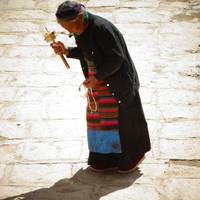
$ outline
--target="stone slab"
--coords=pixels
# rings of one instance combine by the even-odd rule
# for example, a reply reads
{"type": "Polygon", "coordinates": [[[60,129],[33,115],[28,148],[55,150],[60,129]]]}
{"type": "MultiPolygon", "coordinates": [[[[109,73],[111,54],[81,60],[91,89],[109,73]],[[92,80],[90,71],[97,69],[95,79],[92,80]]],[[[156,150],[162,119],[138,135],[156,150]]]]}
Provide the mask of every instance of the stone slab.
{"type": "Polygon", "coordinates": [[[159,89],[158,89],[156,94],[158,97],[158,103],[161,104],[182,104],[190,106],[191,105],[198,105],[200,102],[200,93],[199,91],[183,89],[175,89],[171,88],[167,89],[161,89],[163,88],[159,89]]]}
{"type": "Polygon", "coordinates": [[[120,1],[118,0],[102,1],[96,0],[89,0],[86,5],[88,8],[91,7],[102,7],[117,6],[115,5],[119,4],[120,1]]]}
{"type": "Polygon", "coordinates": [[[160,148],[160,158],[163,159],[186,159],[192,160],[190,159],[195,159],[199,160],[200,150],[200,139],[198,138],[190,138],[192,139],[187,139],[183,140],[179,139],[180,140],[166,139],[160,139],[159,144],[160,148]]]}
{"type": "Polygon", "coordinates": [[[185,120],[181,121],[176,121],[169,123],[165,122],[162,127],[162,128],[159,133],[159,138],[166,139],[174,139],[181,140],[179,139],[199,138],[200,136],[200,131],[199,133],[200,127],[200,121],[198,120],[196,121],[185,120]]]}
{"type": "Polygon", "coordinates": [[[0,76],[1,78],[0,82],[0,86],[4,86],[2,87],[9,86],[28,87],[28,86],[39,87],[53,87],[67,85],[76,85],[77,89],[84,80],[82,75],[81,77],[80,74],[81,73],[67,73],[65,70],[65,73],[51,74],[53,73],[44,74],[46,73],[31,73],[31,74],[28,72],[2,72],[0,76]]]}
{"type": "Polygon", "coordinates": [[[2,64],[0,71],[3,72],[7,71],[8,72],[28,72],[35,73],[33,72],[46,73],[57,73],[70,74],[75,72],[80,74],[80,76],[83,76],[81,70],[80,64],[78,60],[72,59],[67,59],[68,62],[71,67],[69,71],[68,69],[66,72],[66,68],[63,63],[61,59],[57,56],[53,56],[49,59],[43,58],[45,59],[39,58],[22,58],[24,59],[18,58],[0,58],[1,66],[2,64]]]}
{"type": "MultiPolygon", "coordinates": [[[[48,165],[44,164],[18,164],[14,165],[9,177],[8,177],[7,181],[9,184],[21,186],[23,185],[26,186],[32,186],[41,184],[45,185],[46,184],[52,184],[57,181],[64,178],[70,178],[71,176],[71,165],[62,163],[58,164],[51,164],[49,163],[48,165]]],[[[3,183],[6,184],[6,183],[7,182],[3,183]]]]}
{"type": "MultiPolygon", "coordinates": [[[[51,184],[49,184],[45,186],[35,186],[31,187],[11,185],[4,185],[6,186],[0,185],[0,198],[3,199],[10,197],[16,196],[18,196],[18,199],[23,198],[22,196],[23,196],[22,194],[30,192],[41,188],[42,187],[47,187],[51,184]]],[[[13,199],[17,200],[17,197],[13,199]]]]}
{"type": "Polygon", "coordinates": [[[0,33],[14,32],[21,33],[37,33],[41,31],[42,29],[39,24],[31,22],[21,22],[23,21],[15,22],[10,22],[10,21],[6,23],[6,25],[5,27],[3,22],[0,23],[0,33]]]}
{"type": "Polygon", "coordinates": [[[9,139],[24,138],[26,137],[27,129],[26,123],[23,121],[14,121],[0,120],[0,137],[2,138],[9,139]]]}
{"type": "Polygon", "coordinates": [[[46,162],[55,161],[53,162],[60,161],[79,161],[82,149],[83,140],[79,139],[70,139],[63,141],[35,141],[27,141],[23,143],[20,144],[18,148],[17,153],[20,158],[19,161],[27,161],[46,162]]]}
{"type": "Polygon", "coordinates": [[[5,170],[6,169],[6,165],[4,164],[0,164],[0,183],[1,183],[4,176],[5,170]]]}
{"type": "Polygon", "coordinates": [[[198,200],[199,198],[199,194],[198,190],[200,182],[200,180],[198,179],[187,179],[171,178],[169,179],[165,179],[167,180],[163,181],[163,187],[165,188],[163,194],[164,194],[163,197],[170,200],[178,200],[176,199],[187,200],[189,199],[194,200],[198,200]]]}

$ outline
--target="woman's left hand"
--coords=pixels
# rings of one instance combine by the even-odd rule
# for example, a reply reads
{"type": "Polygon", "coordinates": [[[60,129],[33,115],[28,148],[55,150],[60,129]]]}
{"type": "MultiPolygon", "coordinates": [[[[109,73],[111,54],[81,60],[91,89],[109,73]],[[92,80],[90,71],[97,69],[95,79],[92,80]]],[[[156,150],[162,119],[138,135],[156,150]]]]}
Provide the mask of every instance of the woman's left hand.
{"type": "Polygon", "coordinates": [[[94,88],[96,85],[98,81],[95,77],[96,76],[90,76],[90,77],[86,79],[83,83],[83,85],[87,88],[94,88]]]}

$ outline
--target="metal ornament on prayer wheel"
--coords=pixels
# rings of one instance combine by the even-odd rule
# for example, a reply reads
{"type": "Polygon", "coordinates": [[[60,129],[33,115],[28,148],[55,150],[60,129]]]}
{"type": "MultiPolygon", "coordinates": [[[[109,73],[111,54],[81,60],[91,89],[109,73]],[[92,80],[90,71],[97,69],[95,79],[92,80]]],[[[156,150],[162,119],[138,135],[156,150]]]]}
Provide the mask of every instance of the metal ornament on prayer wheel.
{"type": "MultiPolygon", "coordinates": [[[[51,42],[56,43],[55,38],[56,40],[56,36],[55,31],[50,32],[49,30],[48,32],[48,30],[45,26],[45,28],[47,32],[46,32],[44,36],[44,40],[47,42],[51,42]]],[[[71,68],[70,67],[66,59],[63,54],[59,54],[63,62],[67,68],[71,68]]]]}

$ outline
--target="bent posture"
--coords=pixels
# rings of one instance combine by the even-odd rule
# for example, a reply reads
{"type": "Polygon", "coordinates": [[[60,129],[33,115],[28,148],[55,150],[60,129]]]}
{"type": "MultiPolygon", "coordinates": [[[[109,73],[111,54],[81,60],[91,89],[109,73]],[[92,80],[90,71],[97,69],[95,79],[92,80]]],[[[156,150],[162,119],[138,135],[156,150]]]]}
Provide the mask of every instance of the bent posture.
{"type": "Polygon", "coordinates": [[[140,83],[136,69],[128,51],[124,38],[118,29],[109,21],[101,17],[88,12],[82,4],[72,1],[66,1],[58,7],[56,14],[58,23],[75,37],[77,47],[65,47],[63,43],[58,42],[51,45],[56,54],[63,54],[70,58],[79,59],[85,79],[84,85],[88,90],[88,99],[89,103],[87,107],[87,133],[89,153],[88,164],[92,170],[98,172],[110,169],[115,168],[121,173],[127,173],[135,170],[139,163],[144,159],[145,153],[151,149],[148,127],[143,110],[139,92],[140,83]]]}

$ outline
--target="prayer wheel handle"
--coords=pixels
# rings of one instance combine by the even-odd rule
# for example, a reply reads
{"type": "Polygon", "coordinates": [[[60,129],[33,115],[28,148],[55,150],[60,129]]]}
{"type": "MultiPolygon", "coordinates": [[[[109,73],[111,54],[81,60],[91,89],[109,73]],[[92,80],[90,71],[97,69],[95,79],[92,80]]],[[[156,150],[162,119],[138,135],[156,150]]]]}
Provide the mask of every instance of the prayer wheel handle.
{"type": "MultiPolygon", "coordinates": [[[[45,26],[46,32],[44,36],[44,40],[47,42],[51,42],[56,43],[55,38],[56,40],[56,36],[54,30],[53,32],[49,32],[47,28],[45,26]]],[[[59,54],[59,55],[61,58],[67,69],[71,68],[70,67],[66,59],[63,54],[59,54]]]]}

